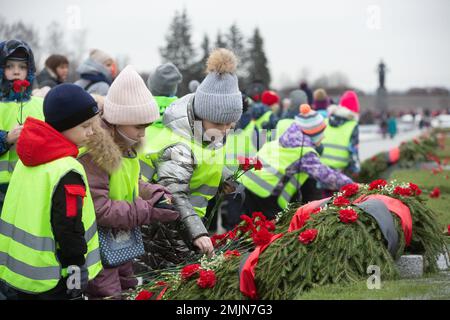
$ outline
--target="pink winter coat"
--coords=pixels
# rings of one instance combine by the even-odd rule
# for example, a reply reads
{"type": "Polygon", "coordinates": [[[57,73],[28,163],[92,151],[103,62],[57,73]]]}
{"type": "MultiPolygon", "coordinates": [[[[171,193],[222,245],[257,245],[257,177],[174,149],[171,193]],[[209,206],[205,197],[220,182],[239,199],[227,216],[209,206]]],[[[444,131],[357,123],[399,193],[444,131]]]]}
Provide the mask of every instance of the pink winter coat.
{"type": "MultiPolygon", "coordinates": [[[[79,158],[86,172],[89,185],[94,204],[98,226],[116,229],[128,230],[134,227],[159,222],[169,222],[177,220],[179,216],[178,212],[154,207],[155,203],[164,195],[171,199],[170,193],[162,186],[139,181],[139,195],[132,203],[109,199],[109,175],[120,166],[121,160],[125,153],[113,139],[111,129],[96,126],[94,135],[89,139],[88,146],[89,152],[79,158]]],[[[118,267],[106,268],[93,280],[89,284],[87,292],[91,298],[111,297],[120,298],[121,291],[136,285],[138,281],[134,278],[131,261],[118,267]]]]}

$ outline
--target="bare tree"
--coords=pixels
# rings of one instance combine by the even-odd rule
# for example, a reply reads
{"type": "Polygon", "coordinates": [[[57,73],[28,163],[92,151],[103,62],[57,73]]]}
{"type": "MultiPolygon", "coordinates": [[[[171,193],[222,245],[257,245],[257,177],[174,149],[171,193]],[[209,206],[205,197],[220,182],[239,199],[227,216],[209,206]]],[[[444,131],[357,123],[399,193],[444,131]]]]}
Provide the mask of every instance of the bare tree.
{"type": "Polygon", "coordinates": [[[76,71],[78,67],[83,61],[87,53],[86,45],[86,41],[87,29],[82,29],[78,30],[72,30],[71,40],[72,46],[71,46],[67,55],[69,60],[69,75],[67,80],[70,82],[74,82],[78,79],[78,75],[76,71]]]}
{"type": "Polygon", "coordinates": [[[52,21],[46,28],[45,50],[47,55],[54,54],[60,54],[67,55],[69,51],[65,43],[65,36],[62,25],[55,21],[52,21]]]}
{"type": "Polygon", "coordinates": [[[214,44],[214,47],[217,48],[227,48],[227,45],[223,38],[221,31],[219,30],[217,34],[216,40],[214,44]]]}
{"type": "Polygon", "coordinates": [[[17,21],[10,24],[7,24],[3,18],[4,17],[0,17],[2,22],[0,30],[0,38],[4,40],[17,39],[25,41],[29,45],[33,51],[36,63],[40,62],[40,48],[41,50],[40,42],[39,33],[37,29],[32,25],[27,25],[21,21],[17,21]]]}

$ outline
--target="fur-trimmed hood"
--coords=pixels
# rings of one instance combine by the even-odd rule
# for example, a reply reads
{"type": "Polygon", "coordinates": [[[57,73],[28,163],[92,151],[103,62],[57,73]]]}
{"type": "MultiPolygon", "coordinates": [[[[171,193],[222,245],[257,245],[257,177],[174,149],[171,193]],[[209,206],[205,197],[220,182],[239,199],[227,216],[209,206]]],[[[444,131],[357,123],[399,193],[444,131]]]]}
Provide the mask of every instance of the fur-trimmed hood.
{"type": "Polygon", "coordinates": [[[360,116],[356,113],[351,111],[347,108],[342,106],[336,105],[333,104],[328,107],[327,110],[329,117],[332,118],[333,116],[336,117],[342,118],[348,120],[354,120],[358,121],[360,116]]]}
{"type": "Polygon", "coordinates": [[[130,148],[126,147],[124,143],[120,143],[121,139],[117,134],[113,125],[109,124],[101,118],[98,118],[93,127],[94,134],[89,138],[86,144],[87,153],[98,167],[110,174],[119,168],[123,157],[133,158],[137,156],[136,150],[140,149],[143,143],[143,139],[136,147],[130,148]]]}
{"type": "Polygon", "coordinates": [[[35,74],[36,70],[33,52],[27,43],[23,41],[19,40],[11,40],[7,41],[0,42],[0,101],[21,101],[19,100],[27,101],[30,99],[32,90],[32,85],[35,78],[35,74]],[[23,94],[18,93],[14,92],[13,87],[13,81],[8,80],[4,79],[4,68],[6,61],[10,55],[18,49],[23,49],[27,54],[27,60],[28,70],[26,79],[31,85],[27,88],[23,94]]]}

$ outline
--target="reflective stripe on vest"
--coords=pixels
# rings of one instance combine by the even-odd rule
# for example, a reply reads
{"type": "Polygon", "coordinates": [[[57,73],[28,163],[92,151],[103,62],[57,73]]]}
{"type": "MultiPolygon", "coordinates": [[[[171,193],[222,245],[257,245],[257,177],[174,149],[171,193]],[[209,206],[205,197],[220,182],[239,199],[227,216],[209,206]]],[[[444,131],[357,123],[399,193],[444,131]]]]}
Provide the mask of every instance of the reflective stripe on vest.
{"type": "MultiPolygon", "coordinates": [[[[208,201],[214,197],[220,184],[222,173],[226,156],[224,148],[220,148],[215,150],[211,150],[201,145],[193,140],[189,140],[175,133],[171,130],[167,128],[162,128],[158,135],[152,139],[147,141],[143,151],[139,156],[140,160],[145,163],[155,171],[153,163],[159,163],[162,152],[169,147],[174,145],[181,144],[190,149],[194,156],[195,166],[189,185],[190,191],[189,196],[190,202],[198,215],[202,218],[205,217],[208,201]]],[[[158,182],[157,174],[152,174],[152,181],[158,182]]],[[[140,173],[143,174],[142,168],[140,173]]]]}
{"type": "Polygon", "coordinates": [[[61,278],[67,275],[67,270],[62,268],[56,254],[57,246],[51,226],[51,201],[53,193],[61,178],[71,171],[77,172],[83,179],[86,189],[86,196],[83,201],[82,222],[86,231],[84,236],[87,244],[86,264],[90,281],[101,271],[102,266],[100,261],[98,235],[95,220],[95,212],[84,169],[76,159],[67,157],[34,167],[26,167],[19,161],[16,169],[13,173],[0,218],[0,279],[12,287],[24,292],[37,293],[48,291],[55,287],[61,278]],[[39,188],[35,186],[37,181],[41,184],[39,188]]]}
{"type": "MultiPolygon", "coordinates": [[[[21,229],[5,221],[0,221],[0,234],[6,237],[10,238],[19,243],[23,245],[39,251],[49,251],[54,252],[56,248],[56,244],[53,238],[36,236],[21,229]]],[[[87,244],[94,236],[97,232],[97,226],[94,222],[91,227],[86,231],[84,237],[87,244]]]]}
{"type": "MultiPolygon", "coordinates": [[[[50,280],[59,279],[61,276],[61,267],[57,266],[53,267],[35,267],[28,264],[22,262],[14,258],[5,252],[0,252],[0,265],[5,266],[13,272],[26,278],[31,279],[38,281],[45,280],[50,280]]],[[[12,286],[16,287],[13,283],[12,286]]],[[[27,291],[29,290],[23,289],[27,291]]]]}
{"type": "MultiPolygon", "coordinates": [[[[332,168],[339,169],[343,169],[347,167],[350,159],[350,154],[349,147],[352,133],[358,122],[351,120],[338,127],[327,126],[324,132],[324,137],[322,144],[324,148],[322,154],[320,158],[322,163],[332,168]]],[[[328,125],[328,118],[326,121],[328,125]]]]}
{"type": "Polygon", "coordinates": [[[143,160],[139,160],[140,168],[140,173],[142,178],[145,178],[144,181],[151,182],[155,173],[155,169],[144,161],[143,160]]]}
{"type": "Polygon", "coordinates": [[[226,155],[225,164],[229,167],[235,167],[239,165],[238,157],[252,157],[256,155],[257,149],[257,137],[258,131],[255,130],[255,122],[251,121],[244,129],[238,129],[228,135],[227,137],[225,149],[226,149],[226,155]]]}
{"type": "MultiPolygon", "coordinates": [[[[19,102],[0,102],[0,130],[9,131],[18,125],[18,119],[20,119],[21,107],[19,102]]],[[[0,184],[8,184],[18,159],[15,147],[14,147],[9,150],[0,156],[0,184]]],[[[25,122],[26,118],[30,116],[44,121],[43,108],[43,99],[38,97],[33,97],[28,101],[23,103],[22,110],[22,123],[25,122]]]]}
{"type": "Polygon", "coordinates": [[[207,207],[208,203],[207,199],[206,198],[202,196],[198,196],[190,195],[189,198],[189,200],[191,204],[193,207],[202,208],[202,209],[207,207]]]}
{"type": "Polygon", "coordinates": [[[255,122],[255,126],[258,130],[259,140],[259,144],[257,147],[259,151],[267,142],[274,141],[275,141],[275,137],[272,141],[272,130],[267,130],[266,134],[265,136],[261,134],[261,131],[266,129],[261,128],[265,123],[270,122],[270,119],[273,113],[271,110],[269,110],[261,116],[261,117],[254,121],[255,122]]]}
{"type": "Polygon", "coordinates": [[[196,189],[191,192],[192,193],[189,197],[191,203],[194,207],[203,208],[207,209],[206,208],[208,204],[208,200],[205,196],[213,197],[216,195],[218,188],[216,187],[212,187],[207,185],[203,185],[196,189]],[[193,195],[195,194],[202,194],[200,195],[193,195]]]}
{"type": "Polygon", "coordinates": [[[256,120],[251,120],[249,124],[243,129],[238,129],[228,135],[226,146],[226,160],[225,162],[226,166],[234,170],[239,166],[238,157],[255,157],[257,152],[266,142],[270,142],[276,138],[276,132],[272,130],[263,131],[262,126],[265,122],[269,121],[273,111],[268,111],[256,120]]]}
{"type": "MultiPolygon", "coordinates": [[[[310,147],[305,147],[289,148],[285,148],[280,145],[278,141],[273,141],[265,145],[258,153],[258,157],[263,165],[261,170],[255,171],[252,170],[247,172],[240,178],[240,182],[250,191],[262,198],[266,198],[273,195],[278,185],[285,177],[286,169],[299,160],[306,154],[311,152],[317,154],[314,148],[310,147]]],[[[289,178],[280,191],[277,202],[281,208],[285,208],[299,188],[308,177],[307,173],[301,172],[289,178]]]]}
{"type": "Polygon", "coordinates": [[[331,148],[347,151],[348,149],[348,147],[342,145],[336,144],[326,143],[322,143],[323,146],[327,148],[331,148]]]}
{"type": "MultiPolygon", "coordinates": [[[[52,280],[61,276],[62,271],[61,267],[35,267],[28,264],[22,262],[18,260],[4,252],[0,252],[0,265],[4,265],[8,267],[13,272],[26,278],[37,280],[52,280]]],[[[97,248],[87,254],[85,264],[87,268],[92,267],[100,261],[100,255],[99,248],[97,248]]]]}
{"type": "MultiPolygon", "coordinates": [[[[290,201],[297,190],[296,186],[297,182],[297,179],[299,179],[298,175],[294,175],[296,176],[291,177],[284,188],[282,190],[279,197],[278,201],[281,208],[285,208],[290,201]],[[286,188],[295,188],[295,191],[290,193],[287,192],[286,188]]],[[[260,187],[264,189],[271,194],[274,190],[274,186],[270,185],[269,183],[262,179],[253,172],[249,170],[245,175],[252,180],[257,183],[260,187]]],[[[278,171],[276,176],[280,177],[280,181],[282,176],[278,171]]],[[[302,183],[300,183],[298,187],[300,187],[302,183]]]]}

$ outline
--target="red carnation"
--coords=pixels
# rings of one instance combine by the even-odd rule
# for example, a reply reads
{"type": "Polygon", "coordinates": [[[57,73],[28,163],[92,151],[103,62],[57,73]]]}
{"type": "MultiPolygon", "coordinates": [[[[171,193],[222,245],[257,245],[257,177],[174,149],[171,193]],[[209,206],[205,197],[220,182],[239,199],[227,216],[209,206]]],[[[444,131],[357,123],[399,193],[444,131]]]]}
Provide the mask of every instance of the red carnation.
{"type": "Polygon", "coordinates": [[[251,218],[247,215],[241,215],[240,218],[248,224],[253,224],[253,222],[252,218],[251,218]]]}
{"type": "Polygon", "coordinates": [[[409,188],[405,188],[398,186],[394,188],[394,194],[400,195],[403,196],[412,196],[413,194],[412,190],[409,188]]]}
{"type": "Polygon", "coordinates": [[[230,239],[235,239],[236,237],[236,232],[235,230],[231,230],[229,231],[224,235],[226,235],[225,238],[230,239]]]}
{"type": "Polygon", "coordinates": [[[268,220],[268,221],[265,222],[265,228],[270,231],[274,231],[276,227],[274,223],[274,222],[268,220]]]}
{"type": "Polygon", "coordinates": [[[252,231],[250,232],[252,233],[256,232],[256,229],[254,225],[246,224],[244,226],[240,226],[239,228],[239,232],[240,231],[244,234],[248,232],[248,231],[252,231]]]}
{"type": "Polygon", "coordinates": [[[201,288],[212,288],[215,286],[216,282],[216,277],[214,271],[210,270],[200,270],[199,277],[197,281],[198,286],[201,288]]]}
{"type": "Polygon", "coordinates": [[[422,193],[421,189],[417,185],[413,183],[409,183],[410,188],[414,195],[418,196],[422,193]]]}
{"type": "Polygon", "coordinates": [[[266,221],[267,219],[262,212],[253,212],[252,217],[253,221],[257,220],[255,219],[258,218],[262,221],[266,221]]]}
{"type": "Polygon", "coordinates": [[[135,300],[148,300],[153,296],[153,292],[150,292],[146,290],[142,290],[136,297],[135,300]]]}
{"type": "Polygon", "coordinates": [[[304,244],[308,244],[314,241],[318,233],[318,230],[316,229],[309,229],[307,230],[306,230],[301,233],[300,234],[298,238],[300,242],[301,242],[304,244]]]}
{"type": "Polygon", "coordinates": [[[431,192],[429,196],[432,198],[439,198],[440,196],[440,189],[437,187],[435,187],[432,192],[431,192]]]}
{"type": "Polygon", "coordinates": [[[252,235],[253,241],[256,246],[262,246],[268,243],[271,239],[273,235],[273,234],[269,232],[266,228],[260,228],[262,229],[252,235]]]}
{"type": "Polygon", "coordinates": [[[13,91],[17,93],[21,92],[22,90],[21,82],[22,82],[21,80],[17,80],[13,82],[13,91]]]}
{"type": "Polygon", "coordinates": [[[215,248],[221,241],[222,243],[222,240],[226,238],[227,234],[227,233],[223,234],[215,234],[212,236],[210,238],[213,245],[215,248]]]}
{"type": "Polygon", "coordinates": [[[274,231],[276,227],[275,226],[274,222],[267,220],[265,221],[259,220],[255,222],[255,224],[257,227],[264,228],[270,231],[274,231]]]}
{"type": "Polygon", "coordinates": [[[343,186],[340,190],[344,195],[346,197],[350,197],[357,193],[359,189],[359,188],[358,184],[350,184],[343,186]]]}
{"type": "Polygon", "coordinates": [[[387,185],[387,181],[382,179],[372,181],[369,185],[369,190],[379,189],[387,185]]]}
{"type": "Polygon", "coordinates": [[[341,222],[346,223],[354,223],[358,218],[358,214],[355,210],[351,209],[343,209],[339,210],[339,217],[341,222]]]}
{"type": "Polygon", "coordinates": [[[13,83],[13,91],[17,93],[19,93],[25,91],[26,88],[30,86],[30,85],[29,81],[25,80],[15,80],[13,83]]]}
{"type": "Polygon", "coordinates": [[[254,169],[257,170],[261,170],[263,166],[262,162],[258,159],[256,159],[256,164],[255,162],[254,169]]]}
{"type": "Polygon", "coordinates": [[[227,250],[224,254],[224,256],[228,258],[228,257],[232,257],[234,256],[238,257],[241,256],[240,252],[237,250],[227,250]]]}
{"type": "Polygon", "coordinates": [[[339,196],[333,201],[333,205],[340,207],[342,206],[346,206],[350,205],[350,201],[344,197],[343,196],[339,196]]]}
{"type": "Polygon", "coordinates": [[[186,266],[182,268],[181,273],[182,280],[186,280],[189,279],[196,274],[197,274],[201,267],[200,264],[189,264],[191,265],[186,265],[186,266]]]}
{"type": "Polygon", "coordinates": [[[244,157],[238,157],[239,167],[240,170],[247,171],[251,169],[252,168],[251,163],[251,162],[250,158],[244,157]]]}
{"type": "Polygon", "coordinates": [[[447,228],[447,234],[450,235],[450,225],[448,225],[447,228]]]}
{"type": "Polygon", "coordinates": [[[252,232],[252,233],[256,232],[256,228],[255,228],[253,220],[248,216],[246,215],[241,215],[240,217],[242,221],[243,219],[244,225],[239,226],[239,230],[243,232],[244,233],[248,232],[250,229],[252,232]]]}
{"type": "Polygon", "coordinates": [[[167,286],[168,284],[164,281],[159,281],[155,284],[158,286],[167,286]]]}

